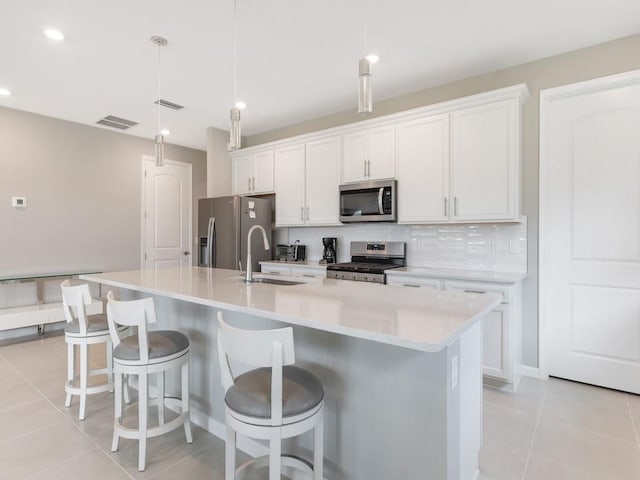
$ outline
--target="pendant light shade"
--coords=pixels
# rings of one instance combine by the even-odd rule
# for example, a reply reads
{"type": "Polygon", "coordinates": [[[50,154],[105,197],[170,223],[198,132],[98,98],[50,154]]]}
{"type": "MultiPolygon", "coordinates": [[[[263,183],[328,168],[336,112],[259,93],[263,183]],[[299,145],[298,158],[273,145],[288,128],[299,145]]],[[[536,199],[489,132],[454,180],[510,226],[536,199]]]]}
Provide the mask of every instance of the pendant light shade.
{"type": "Polygon", "coordinates": [[[363,114],[372,113],[373,107],[371,74],[372,70],[370,61],[365,56],[359,60],[358,96],[358,113],[363,114]]]}
{"type": "Polygon", "coordinates": [[[157,46],[157,122],[157,130],[158,132],[155,137],[155,160],[156,166],[162,167],[164,164],[164,138],[162,134],[160,112],[161,105],[160,84],[160,50],[162,46],[166,46],[168,42],[166,38],[157,35],[151,37],[151,42],[157,46]]]}
{"type": "Polygon", "coordinates": [[[241,136],[240,113],[240,109],[235,107],[230,110],[230,139],[228,147],[229,151],[237,150],[237,149],[241,148],[241,136]]]}

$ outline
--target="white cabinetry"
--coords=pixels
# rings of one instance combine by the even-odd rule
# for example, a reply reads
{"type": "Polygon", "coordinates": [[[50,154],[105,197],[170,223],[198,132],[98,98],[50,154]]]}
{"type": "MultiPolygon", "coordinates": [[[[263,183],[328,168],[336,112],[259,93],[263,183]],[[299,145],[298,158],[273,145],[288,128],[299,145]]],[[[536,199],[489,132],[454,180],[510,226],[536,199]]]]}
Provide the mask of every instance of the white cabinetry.
{"type": "Polygon", "coordinates": [[[521,283],[511,284],[455,280],[430,277],[418,275],[395,274],[390,271],[387,275],[387,285],[420,288],[440,289],[479,294],[494,294],[502,297],[502,303],[486,316],[483,322],[483,372],[485,379],[485,383],[511,390],[516,390],[521,377],[521,283]]]}
{"type": "Polygon", "coordinates": [[[339,225],[339,200],[338,191],[341,150],[340,137],[336,136],[307,143],[278,149],[275,155],[276,226],[317,225],[339,225]]]}
{"type": "Polygon", "coordinates": [[[393,124],[346,134],[342,136],[343,145],[342,176],[342,183],[348,183],[369,180],[373,180],[389,178],[395,178],[395,130],[393,124]]]}
{"type": "Polygon", "coordinates": [[[306,264],[290,263],[283,264],[268,262],[260,262],[261,268],[261,272],[267,275],[286,276],[295,277],[305,281],[311,281],[326,278],[326,268],[306,264]]]}
{"type": "Polygon", "coordinates": [[[403,122],[397,125],[398,158],[398,223],[419,223],[432,222],[443,223],[449,220],[450,203],[449,198],[449,114],[444,114],[403,122]]]}
{"type": "Polygon", "coordinates": [[[458,223],[504,221],[519,221],[520,141],[519,98],[514,98],[456,110],[449,114],[439,115],[401,123],[397,125],[398,145],[398,188],[399,194],[398,219],[400,223],[458,223]]]}
{"type": "Polygon", "coordinates": [[[271,193],[274,189],[274,154],[273,150],[269,150],[253,154],[234,156],[232,160],[233,194],[241,195],[271,193]]]}
{"type": "Polygon", "coordinates": [[[455,111],[451,115],[451,167],[454,220],[463,222],[476,221],[492,221],[518,220],[519,206],[520,154],[520,134],[519,105],[517,99],[510,99],[455,111]]]}

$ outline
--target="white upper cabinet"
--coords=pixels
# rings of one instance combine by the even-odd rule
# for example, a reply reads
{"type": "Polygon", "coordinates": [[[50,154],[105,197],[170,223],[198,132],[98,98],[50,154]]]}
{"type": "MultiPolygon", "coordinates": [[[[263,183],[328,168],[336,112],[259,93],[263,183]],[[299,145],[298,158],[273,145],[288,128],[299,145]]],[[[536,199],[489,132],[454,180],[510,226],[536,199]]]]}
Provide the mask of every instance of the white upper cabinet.
{"type": "Polygon", "coordinates": [[[447,222],[449,217],[449,114],[443,114],[400,123],[397,127],[398,157],[398,221],[402,223],[447,222]]]}
{"type": "Polygon", "coordinates": [[[293,146],[283,147],[275,150],[276,226],[296,226],[305,224],[305,144],[299,144],[293,146]]]}
{"type": "Polygon", "coordinates": [[[453,207],[453,219],[459,222],[482,221],[517,221],[519,216],[520,146],[518,103],[517,99],[511,99],[454,111],[451,118],[451,164],[453,207]]]}
{"type": "Polygon", "coordinates": [[[339,179],[341,152],[341,140],[340,136],[337,136],[306,143],[306,225],[339,225],[339,179]]]}
{"type": "Polygon", "coordinates": [[[456,110],[446,114],[430,116],[397,124],[398,149],[398,222],[403,223],[458,223],[506,221],[519,221],[520,187],[520,138],[519,97],[456,110]]]}
{"type": "Polygon", "coordinates": [[[339,197],[338,193],[341,152],[341,137],[335,136],[303,144],[281,148],[275,151],[276,226],[327,225],[339,225],[339,197]]]}
{"type": "Polygon", "coordinates": [[[234,156],[232,162],[233,194],[242,195],[270,193],[274,191],[274,154],[273,150],[269,150],[253,154],[234,156]]]}
{"type": "Polygon", "coordinates": [[[342,136],[343,146],[342,175],[342,183],[348,183],[369,180],[375,180],[389,178],[395,178],[395,128],[393,124],[346,134],[342,136]]]}

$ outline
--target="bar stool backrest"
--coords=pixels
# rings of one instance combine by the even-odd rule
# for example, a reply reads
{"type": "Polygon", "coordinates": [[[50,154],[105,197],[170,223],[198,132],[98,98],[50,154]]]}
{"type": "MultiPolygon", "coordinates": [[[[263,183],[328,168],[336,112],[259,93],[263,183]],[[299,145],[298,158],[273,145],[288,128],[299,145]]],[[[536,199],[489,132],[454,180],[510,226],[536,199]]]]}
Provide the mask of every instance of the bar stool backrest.
{"type": "Polygon", "coordinates": [[[116,301],[113,292],[109,291],[107,295],[107,316],[109,329],[114,349],[121,343],[117,325],[136,326],[138,334],[138,344],[140,355],[140,361],[144,364],[149,363],[149,352],[147,330],[147,324],[152,323],[156,323],[156,313],[153,298],[147,298],[130,301],[116,301]]]}
{"type": "Polygon", "coordinates": [[[271,402],[272,424],[277,425],[282,424],[282,365],[290,365],[295,363],[293,332],[292,327],[268,330],[248,330],[236,328],[229,325],[223,319],[222,312],[218,311],[219,328],[217,341],[219,361],[221,370],[221,382],[225,392],[234,384],[234,377],[229,363],[229,359],[248,366],[261,367],[272,367],[271,402]]]}
{"type": "Polygon", "coordinates": [[[85,305],[93,303],[88,283],[75,286],[71,286],[69,279],[62,281],[61,285],[63,308],[67,323],[72,323],[74,320],[78,320],[80,335],[87,336],[88,321],[85,305]]]}

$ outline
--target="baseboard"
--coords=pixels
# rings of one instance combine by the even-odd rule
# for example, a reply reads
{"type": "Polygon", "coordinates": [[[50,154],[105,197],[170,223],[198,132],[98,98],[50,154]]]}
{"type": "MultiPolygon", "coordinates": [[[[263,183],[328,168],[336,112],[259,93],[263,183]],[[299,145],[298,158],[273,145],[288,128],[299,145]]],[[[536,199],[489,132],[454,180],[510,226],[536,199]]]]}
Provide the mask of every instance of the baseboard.
{"type": "Polygon", "coordinates": [[[542,375],[539,369],[540,368],[523,365],[522,364],[521,370],[521,374],[528,377],[546,380],[547,378],[546,376],[542,375]]]}

